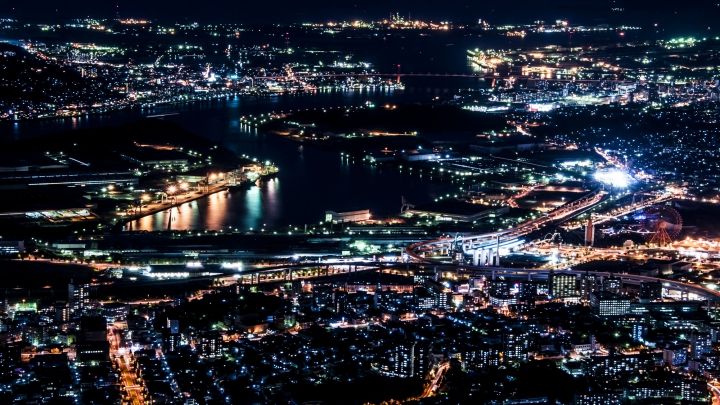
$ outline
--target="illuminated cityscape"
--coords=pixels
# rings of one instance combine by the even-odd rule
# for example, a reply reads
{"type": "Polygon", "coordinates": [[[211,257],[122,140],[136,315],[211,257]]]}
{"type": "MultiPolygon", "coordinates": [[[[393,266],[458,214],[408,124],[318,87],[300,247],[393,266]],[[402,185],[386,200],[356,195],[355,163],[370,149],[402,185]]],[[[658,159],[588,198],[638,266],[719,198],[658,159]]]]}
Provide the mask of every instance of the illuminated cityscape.
{"type": "Polygon", "coordinates": [[[0,403],[35,404],[720,404],[720,25],[720,2],[681,4],[643,0],[559,0],[486,5],[452,0],[445,2],[290,3],[76,2],[61,5],[45,0],[29,3],[0,4],[0,269],[0,403]]]}

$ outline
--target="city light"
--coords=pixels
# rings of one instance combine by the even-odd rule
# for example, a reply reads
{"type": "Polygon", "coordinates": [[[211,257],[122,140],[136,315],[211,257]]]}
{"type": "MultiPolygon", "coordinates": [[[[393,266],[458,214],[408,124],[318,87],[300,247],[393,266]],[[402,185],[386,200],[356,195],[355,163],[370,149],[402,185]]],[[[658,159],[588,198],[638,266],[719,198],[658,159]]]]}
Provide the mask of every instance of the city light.
{"type": "Polygon", "coordinates": [[[242,271],[243,269],[243,263],[241,262],[223,262],[220,266],[224,269],[229,269],[238,271],[242,271]]]}
{"type": "Polygon", "coordinates": [[[0,397],[16,403],[358,403],[677,403],[720,404],[720,219],[720,43],[715,2],[674,7],[618,0],[574,7],[569,21],[567,8],[544,2],[482,4],[414,4],[394,15],[381,3],[316,5],[300,2],[160,6],[121,1],[110,14],[102,1],[56,11],[54,3],[8,0],[10,13],[0,17],[0,125],[5,125],[0,153],[0,262],[5,292],[0,310],[0,397]],[[221,10],[244,10],[232,19],[221,10]]]}
{"type": "Polygon", "coordinates": [[[607,185],[613,188],[623,189],[627,188],[632,184],[634,180],[632,176],[626,172],[622,170],[618,169],[605,169],[596,171],[593,178],[603,184],[607,185]]]}

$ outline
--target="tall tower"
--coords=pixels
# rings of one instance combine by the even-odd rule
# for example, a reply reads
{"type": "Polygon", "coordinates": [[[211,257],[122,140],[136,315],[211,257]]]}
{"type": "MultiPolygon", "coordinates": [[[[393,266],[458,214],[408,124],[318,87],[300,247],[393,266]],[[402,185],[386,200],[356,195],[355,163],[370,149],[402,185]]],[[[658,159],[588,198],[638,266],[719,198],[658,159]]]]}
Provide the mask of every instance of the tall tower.
{"type": "Polygon", "coordinates": [[[588,246],[593,246],[594,242],[594,238],[595,234],[594,225],[592,221],[592,217],[591,215],[588,219],[585,230],[585,245],[588,246]]]}

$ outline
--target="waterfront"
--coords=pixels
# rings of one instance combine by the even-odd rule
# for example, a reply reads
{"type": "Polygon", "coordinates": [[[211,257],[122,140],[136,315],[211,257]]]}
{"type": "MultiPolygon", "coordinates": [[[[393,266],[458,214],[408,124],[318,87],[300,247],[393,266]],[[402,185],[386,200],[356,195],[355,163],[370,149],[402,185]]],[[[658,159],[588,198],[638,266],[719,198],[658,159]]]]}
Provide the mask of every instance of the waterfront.
{"type": "MultiPolygon", "coordinates": [[[[447,87],[410,88],[404,92],[336,92],[302,95],[291,95],[253,99],[241,98],[185,105],[180,108],[165,107],[143,112],[148,115],[167,114],[163,118],[226,147],[238,154],[245,154],[275,163],[281,169],[277,177],[246,189],[220,192],[173,208],[171,221],[169,209],[131,222],[126,229],[141,231],[235,228],[241,230],[272,228],[283,230],[290,225],[301,228],[306,224],[315,224],[323,219],[325,210],[341,211],[368,208],[376,216],[396,215],[400,210],[402,196],[413,202],[426,202],[445,192],[450,186],[424,181],[419,177],[400,173],[392,168],[368,167],[361,162],[342,157],[339,152],[308,146],[300,147],[298,143],[270,134],[266,134],[240,124],[240,116],[280,110],[348,105],[361,105],[368,101],[379,103],[396,102],[406,103],[427,101],[446,92],[447,87]]],[[[92,116],[84,119],[54,120],[21,123],[14,126],[18,137],[42,135],[56,132],[61,129],[118,125],[141,118],[140,112],[132,111],[106,116],[92,116]]]]}
{"type": "Polygon", "coordinates": [[[395,13],[384,20],[356,19],[263,25],[152,21],[138,8],[135,18],[122,18],[128,5],[115,5],[114,18],[52,19],[43,24],[0,17],[0,37],[27,39],[0,48],[0,97],[0,262],[7,272],[0,286],[4,304],[0,312],[0,402],[81,404],[340,403],[547,403],[568,404],[675,403],[720,403],[720,286],[720,240],[718,234],[720,152],[720,36],[692,30],[670,39],[664,26],[623,16],[623,2],[613,0],[605,22],[592,7],[584,22],[556,12],[549,21],[497,22],[482,14],[460,23],[444,21],[440,8],[432,19],[395,13]]]}
{"type": "MultiPolygon", "coordinates": [[[[272,228],[283,231],[290,225],[301,228],[306,224],[316,224],[323,219],[325,209],[338,211],[368,209],[377,216],[395,215],[400,211],[402,197],[413,203],[422,204],[448,192],[449,186],[399,172],[388,167],[368,167],[360,162],[341,158],[338,152],[307,146],[301,149],[297,143],[272,135],[262,133],[241,124],[241,116],[291,109],[342,106],[359,106],[370,100],[379,105],[386,103],[410,104],[430,102],[437,98],[450,99],[460,89],[477,88],[485,85],[482,79],[446,78],[407,78],[405,90],[336,91],[261,97],[240,97],[188,103],[163,105],[149,109],[134,109],[108,114],[5,124],[0,132],[3,138],[19,139],[42,135],[61,135],[64,131],[78,128],[114,126],[140,119],[146,116],[158,116],[228,148],[239,155],[244,154],[273,162],[281,169],[277,178],[246,190],[224,192],[179,206],[172,211],[166,210],[133,222],[126,228],[141,231],[235,228],[241,230],[272,228]]],[[[466,48],[482,44],[504,46],[517,45],[517,40],[506,38],[462,36],[451,34],[416,38],[388,37],[377,53],[377,42],[361,38],[346,40],[349,50],[368,58],[381,72],[393,71],[398,58],[403,61],[402,72],[466,72],[470,70],[465,57],[466,48]]],[[[549,34],[539,39],[522,41],[524,45],[563,42],[570,40],[561,35],[549,34]]],[[[435,140],[449,140],[454,134],[432,134],[435,140]]],[[[598,42],[612,41],[612,34],[593,37],[598,42]]]]}
{"type": "MultiPolygon", "coordinates": [[[[343,211],[369,208],[373,214],[383,216],[399,214],[402,196],[411,201],[426,201],[444,192],[447,187],[423,181],[418,177],[399,173],[391,168],[367,167],[361,162],[342,157],[338,152],[300,145],[294,142],[241,125],[238,120],[245,112],[238,107],[238,100],[231,100],[225,107],[191,110],[169,118],[198,133],[216,140],[239,154],[247,154],[272,161],[280,167],[277,177],[243,190],[222,192],[205,199],[182,205],[175,210],[173,221],[168,221],[169,211],[164,211],[131,223],[132,230],[146,230],[181,229],[220,229],[224,227],[243,229],[280,228],[290,225],[301,227],[322,221],[325,210],[343,211]],[[203,120],[197,118],[202,114],[203,120]]],[[[352,103],[364,102],[367,96],[351,96],[352,103]]],[[[291,107],[283,104],[285,100],[277,100],[279,109],[291,107]]],[[[398,98],[386,94],[380,95],[379,100],[398,98]]]]}

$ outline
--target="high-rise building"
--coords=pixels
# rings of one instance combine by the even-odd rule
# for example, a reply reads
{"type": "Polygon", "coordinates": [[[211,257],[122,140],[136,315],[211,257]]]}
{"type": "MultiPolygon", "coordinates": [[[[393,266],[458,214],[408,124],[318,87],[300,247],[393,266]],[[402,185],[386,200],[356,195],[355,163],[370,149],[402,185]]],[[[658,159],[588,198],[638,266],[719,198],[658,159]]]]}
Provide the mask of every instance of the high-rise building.
{"type": "Polygon", "coordinates": [[[493,366],[498,366],[500,363],[502,349],[494,346],[481,347],[481,348],[471,346],[457,354],[457,357],[465,368],[485,368],[493,366]]]}
{"type": "Polygon", "coordinates": [[[590,305],[598,316],[619,316],[628,314],[630,312],[631,302],[629,298],[611,292],[604,291],[591,294],[590,305]]]}
{"type": "Polygon", "coordinates": [[[70,321],[71,317],[71,309],[68,304],[64,302],[59,302],[55,307],[55,321],[62,323],[66,323],[70,321]]]}
{"type": "Polygon", "coordinates": [[[527,359],[530,343],[530,336],[527,331],[519,329],[512,329],[505,332],[502,337],[504,354],[505,358],[510,361],[523,361],[527,359]]]}
{"type": "Polygon", "coordinates": [[[173,319],[167,319],[167,327],[169,331],[169,333],[174,334],[179,334],[180,332],[180,325],[179,320],[173,319]]]}
{"type": "Polygon", "coordinates": [[[71,279],[71,281],[68,286],[68,300],[70,308],[73,314],[82,315],[89,302],[89,284],[75,285],[71,279]]]}
{"type": "Polygon", "coordinates": [[[578,296],[577,285],[577,277],[571,274],[555,273],[551,273],[549,279],[549,292],[552,298],[561,298],[576,297],[578,296]]]}
{"type": "Polygon", "coordinates": [[[168,352],[173,352],[177,351],[178,347],[180,346],[181,340],[181,334],[167,333],[165,337],[165,345],[164,349],[168,352]]]}
{"type": "Polygon", "coordinates": [[[429,345],[425,342],[402,342],[389,350],[387,360],[382,369],[386,374],[397,377],[406,378],[410,378],[424,375],[427,371],[429,366],[429,345]]]}
{"type": "Polygon", "coordinates": [[[594,225],[592,221],[592,217],[589,217],[586,225],[585,232],[585,245],[588,246],[594,246],[595,230],[594,225]]]}
{"type": "Polygon", "coordinates": [[[639,297],[641,301],[653,301],[658,300],[662,298],[662,283],[658,282],[643,282],[640,286],[640,290],[639,297]]]}
{"type": "Polygon", "coordinates": [[[593,274],[584,274],[579,277],[578,282],[578,291],[582,299],[588,301],[591,294],[599,289],[600,282],[600,278],[593,274]]]}
{"type": "Polygon", "coordinates": [[[711,335],[708,333],[703,333],[699,332],[693,334],[690,338],[690,359],[699,359],[703,355],[712,352],[712,344],[711,335]]]}
{"type": "Polygon", "coordinates": [[[671,345],[663,350],[663,362],[671,366],[681,366],[686,364],[688,359],[688,347],[685,345],[675,344],[677,345],[671,345]]]}
{"type": "Polygon", "coordinates": [[[492,280],[489,284],[489,294],[490,304],[496,307],[500,307],[517,304],[517,296],[511,292],[512,288],[511,282],[506,280],[492,280]]]}
{"type": "Polygon", "coordinates": [[[634,324],[632,327],[632,338],[637,342],[644,342],[646,334],[648,329],[646,325],[641,323],[637,323],[639,324],[634,324]]]}
{"type": "Polygon", "coordinates": [[[444,309],[449,308],[450,304],[450,298],[449,300],[450,291],[443,285],[433,280],[425,280],[423,286],[414,288],[415,301],[417,309],[422,310],[434,308],[439,308],[444,309]]]}
{"type": "Polygon", "coordinates": [[[602,283],[603,291],[608,292],[615,294],[620,294],[622,287],[622,280],[618,277],[606,277],[602,283]]]}
{"type": "Polygon", "coordinates": [[[107,322],[105,318],[101,316],[88,316],[81,318],[79,335],[77,345],[76,343],[77,361],[83,363],[92,363],[105,361],[109,361],[109,343],[107,337],[107,322]]]}
{"type": "Polygon", "coordinates": [[[223,340],[221,335],[217,332],[209,332],[202,335],[199,339],[198,345],[200,354],[207,357],[218,357],[222,355],[222,346],[223,340]]]}

